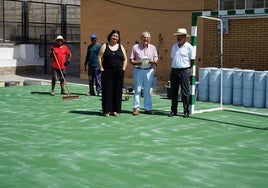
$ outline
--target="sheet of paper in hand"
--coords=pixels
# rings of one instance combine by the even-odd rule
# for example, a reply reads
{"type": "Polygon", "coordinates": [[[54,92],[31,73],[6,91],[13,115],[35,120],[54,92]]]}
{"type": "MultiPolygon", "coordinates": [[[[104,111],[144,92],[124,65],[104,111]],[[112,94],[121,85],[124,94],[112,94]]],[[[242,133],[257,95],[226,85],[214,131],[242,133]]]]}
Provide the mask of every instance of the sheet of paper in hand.
{"type": "Polygon", "coordinates": [[[150,68],[151,67],[151,63],[150,65],[149,62],[151,59],[148,57],[144,57],[140,58],[140,59],[142,63],[142,66],[141,64],[140,68],[145,69],[150,68]]]}

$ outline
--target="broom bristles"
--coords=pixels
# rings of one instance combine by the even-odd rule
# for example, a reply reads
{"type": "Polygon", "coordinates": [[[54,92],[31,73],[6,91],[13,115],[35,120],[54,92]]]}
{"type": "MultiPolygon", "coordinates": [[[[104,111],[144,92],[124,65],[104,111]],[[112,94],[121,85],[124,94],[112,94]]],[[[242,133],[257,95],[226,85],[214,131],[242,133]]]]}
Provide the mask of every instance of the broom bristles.
{"type": "Polygon", "coordinates": [[[67,96],[63,96],[63,100],[70,99],[76,99],[80,97],[77,95],[69,95],[67,96]]]}

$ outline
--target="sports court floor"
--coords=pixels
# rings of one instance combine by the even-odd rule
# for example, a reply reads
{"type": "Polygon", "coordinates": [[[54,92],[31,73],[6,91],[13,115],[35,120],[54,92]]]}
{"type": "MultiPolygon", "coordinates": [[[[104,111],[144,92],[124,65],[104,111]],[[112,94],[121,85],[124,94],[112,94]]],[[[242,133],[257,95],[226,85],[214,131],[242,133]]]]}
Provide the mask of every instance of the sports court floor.
{"type": "MultiPolygon", "coordinates": [[[[268,186],[268,117],[225,111],[218,111],[195,114],[188,119],[178,116],[171,118],[167,117],[170,107],[170,100],[157,95],[153,96],[153,107],[155,115],[149,115],[141,114],[137,116],[132,116],[132,98],[123,101],[123,111],[119,117],[103,117],[101,113],[101,102],[99,97],[88,97],[84,95],[87,91],[87,87],[80,85],[69,85],[73,94],[79,95],[79,99],[63,100],[60,93],[53,97],[49,95],[50,85],[36,85],[32,86],[0,87],[0,187],[7,188],[44,188],[164,188],[193,187],[200,188],[217,187],[248,188],[263,188],[268,186]]],[[[195,108],[199,109],[215,105],[216,104],[197,102],[195,108]]],[[[267,114],[268,109],[252,109],[267,114]]],[[[181,111],[181,102],[179,106],[181,111]]]]}

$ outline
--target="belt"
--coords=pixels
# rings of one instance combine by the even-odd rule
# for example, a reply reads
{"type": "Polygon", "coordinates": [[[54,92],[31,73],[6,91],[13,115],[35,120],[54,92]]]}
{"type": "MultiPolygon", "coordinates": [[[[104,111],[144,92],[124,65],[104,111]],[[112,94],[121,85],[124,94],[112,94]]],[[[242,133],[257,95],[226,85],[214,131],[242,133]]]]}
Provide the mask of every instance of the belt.
{"type": "Polygon", "coordinates": [[[189,69],[191,67],[188,67],[184,68],[171,68],[174,70],[180,70],[189,69]]]}
{"type": "Polygon", "coordinates": [[[145,68],[135,67],[135,68],[143,70],[148,70],[153,68],[149,67],[151,68],[145,68]]]}

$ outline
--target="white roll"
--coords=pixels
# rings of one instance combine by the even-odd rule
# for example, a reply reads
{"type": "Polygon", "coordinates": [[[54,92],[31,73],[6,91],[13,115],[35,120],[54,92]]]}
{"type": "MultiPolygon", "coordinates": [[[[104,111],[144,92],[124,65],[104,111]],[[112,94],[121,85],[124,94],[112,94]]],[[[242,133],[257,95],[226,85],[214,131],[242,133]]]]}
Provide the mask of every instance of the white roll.
{"type": "Polygon", "coordinates": [[[243,70],[243,87],[242,92],[243,90],[242,102],[243,106],[248,107],[254,106],[253,105],[253,91],[254,87],[253,89],[254,79],[254,70],[243,70]]]}
{"type": "Polygon", "coordinates": [[[264,108],[266,104],[265,100],[266,96],[265,97],[266,91],[266,77],[267,73],[263,71],[255,71],[254,74],[254,85],[253,102],[253,106],[255,107],[264,108]]]}
{"type": "Polygon", "coordinates": [[[242,71],[241,69],[235,69],[233,73],[233,104],[236,105],[242,105],[242,86],[243,82],[242,71]]]}
{"type": "Polygon", "coordinates": [[[199,81],[198,96],[198,100],[203,101],[208,101],[209,95],[209,79],[210,69],[208,68],[200,68],[199,71],[199,81]]]}
{"type": "Polygon", "coordinates": [[[220,80],[221,73],[221,69],[215,68],[210,68],[209,81],[209,101],[214,102],[219,102],[220,100],[220,90],[221,78],[220,80]]]}
{"type": "Polygon", "coordinates": [[[233,75],[234,69],[229,69],[225,68],[222,70],[223,76],[223,90],[222,103],[225,104],[232,104],[233,94],[233,75]]]}

